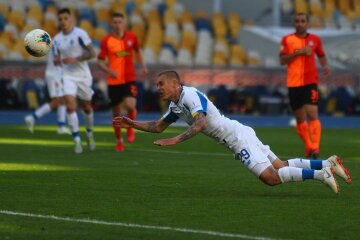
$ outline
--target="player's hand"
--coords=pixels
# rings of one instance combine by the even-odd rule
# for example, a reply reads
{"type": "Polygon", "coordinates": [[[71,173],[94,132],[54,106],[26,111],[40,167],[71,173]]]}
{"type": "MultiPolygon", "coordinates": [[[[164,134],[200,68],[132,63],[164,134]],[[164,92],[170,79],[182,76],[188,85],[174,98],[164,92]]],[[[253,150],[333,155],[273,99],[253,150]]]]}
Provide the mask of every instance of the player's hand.
{"type": "Polygon", "coordinates": [[[79,61],[77,60],[79,59],[75,58],[70,57],[62,59],[62,62],[65,64],[71,64],[79,61]]]}
{"type": "Polygon", "coordinates": [[[114,126],[118,127],[127,128],[132,127],[132,125],[133,121],[130,119],[126,117],[122,117],[121,116],[117,117],[114,117],[112,121],[114,126]]]}
{"type": "Polygon", "coordinates": [[[167,139],[160,139],[154,142],[155,145],[162,146],[169,146],[176,145],[178,143],[176,139],[174,138],[171,138],[167,139]]]}
{"type": "Polygon", "coordinates": [[[310,46],[306,45],[308,46],[305,46],[303,49],[305,57],[306,56],[310,56],[312,54],[312,50],[310,46]]]}
{"type": "Polygon", "coordinates": [[[114,71],[113,70],[109,70],[108,74],[112,77],[110,78],[115,78],[113,79],[117,78],[118,74],[114,71]]]}
{"type": "Polygon", "coordinates": [[[148,69],[145,67],[143,68],[142,69],[141,73],[142,77],[146,77],[148,73],[148,69]]]}
{"type": "Polygon", "coordinates": [[[326,64],[323,68],[323,71],[325,76],[329,76],[331,73],[331,68],[327,65],[326,64]]]}

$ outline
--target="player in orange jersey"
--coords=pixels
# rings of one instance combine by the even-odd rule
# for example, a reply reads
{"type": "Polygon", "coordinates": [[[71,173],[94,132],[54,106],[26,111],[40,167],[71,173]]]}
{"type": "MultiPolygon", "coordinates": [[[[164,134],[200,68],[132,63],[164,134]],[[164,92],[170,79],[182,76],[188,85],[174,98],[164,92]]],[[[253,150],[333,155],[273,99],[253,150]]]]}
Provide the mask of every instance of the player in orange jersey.
{"type": "Polygon", "coordinates": [[[315,55],[318,55],[319,62],[323,69],[326,76],[330,74],[330,69],[322,46],[321,39],[316,35],[307,32],[309,23],[309,19],[307,15],[303,13],[299,13],[295,15],[294,23],[296,32],[288,35],[284,36],[281,42],[280,57],[280,61],[282,65],[287,65],[287,85],[289,92],[290,105],[295,115],[297,123],[296,128],[299,135],[305,145],[305,152],[307,157],[317,158],[320,150],[321,124],[318,118],[318,84],[319,82],[315,59],[315,55]]]}
{"type": "MultiPolygon", "coordinates": [[[[113,13],[111,26],[113,31],[102,39],[98,56],[98,65],[107,75],[108,91],[113,117],[120,116],[121,113],[126,111],[129,118],[135,120],[137,114],[136,105],[137,88],[136,83],[135,66],[133,60],[134,51],[141,66],[143,75],[146,75],[148,71],[143,59],[142,53],[135,34],[126,30],[126,23],[124,15],[121,13],[113,13]],[[108,63],[105,62],[107,58],[108,63]]],[[[124,151],[124,146],[120,127],[113,125],[115,135],[117,142],[116,147],[116,151],[124,151]]],[[[133,128],[127,128],[127,141],[132,143],[135,139],[135,136],[133,128]]]]}

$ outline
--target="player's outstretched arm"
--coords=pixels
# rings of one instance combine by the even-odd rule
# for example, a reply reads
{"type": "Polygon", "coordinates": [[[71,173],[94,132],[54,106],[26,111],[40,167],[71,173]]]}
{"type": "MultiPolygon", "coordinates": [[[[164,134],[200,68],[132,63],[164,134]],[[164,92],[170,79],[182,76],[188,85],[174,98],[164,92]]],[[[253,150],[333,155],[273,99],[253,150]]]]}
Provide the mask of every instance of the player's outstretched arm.
{"type": "Polygon", "coordinates": [[[171,123],[166,122],[161,119],[156,121],[134,121],[126,117],[115,117],[113,120],[114,125],[119,127],[126,128],[134,128],[143,131],[155,133],[160,133],[164,131],[171,123]]]}
{"type": "Polygon", "coordinates": [[[164,146],[169,146],[177,144],[193,137],[201,132],[206,126],[206,121],[205,119],[206,117],[204,113],[200,113],[194,117],[195,120],[193,124],[183,133],[172,138],[166,139],[161,139],[154,142],[155,145],[164,146]]]}

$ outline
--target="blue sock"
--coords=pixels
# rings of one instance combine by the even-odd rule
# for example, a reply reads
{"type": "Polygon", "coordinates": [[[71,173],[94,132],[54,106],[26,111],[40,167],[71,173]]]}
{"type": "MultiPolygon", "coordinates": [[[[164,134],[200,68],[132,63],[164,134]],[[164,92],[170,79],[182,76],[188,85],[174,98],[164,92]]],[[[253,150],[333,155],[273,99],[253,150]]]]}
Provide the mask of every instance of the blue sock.
{"type": "Polygon", "coordinates": [[[312,169],[302,169],[302,178],[303,180],[310,179],[314,179],[314,170],[312,169]]]}
{"type": "Polygon", "coordinates": [[[65,122],[58,122],[58,127],[63,127],[67,124],[65,122]]]}
{"type": "Polygon", "coordinates": [[[322,160],[310,160],[310,167],[311,169],[320,170],[323,168],[322,164],[322,160]]]}

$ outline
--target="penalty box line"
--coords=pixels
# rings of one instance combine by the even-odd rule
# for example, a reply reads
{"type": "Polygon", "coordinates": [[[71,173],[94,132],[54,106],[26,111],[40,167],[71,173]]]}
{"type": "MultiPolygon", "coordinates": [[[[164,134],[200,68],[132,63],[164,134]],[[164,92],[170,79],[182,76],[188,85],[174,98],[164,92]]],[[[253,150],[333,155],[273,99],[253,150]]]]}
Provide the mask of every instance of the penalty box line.
{"type": "Polygon", "coordinates": [[[187,233],[198,234],[228,238],[248,239],[253,240],[282,240],[278,239],[258,236],[252,236],[241,234],[221,232],[204,230],[191,229],[185,228],[181,228],[165,226],[157,226],[137,224],[120,222],[111,222],[99,220],[91,219],[82,219],[66,217],[61,217],[53,215],[46,215],[27,213],[19,212],[4,210],[0,210],[0,214],[5,215],[9,215],[26,217],[33,218],[47,219],[61,221],[81,223],[102,225],[115,226],[130,228],[148,229],[166,231],[178,232],[187,233]]]}

